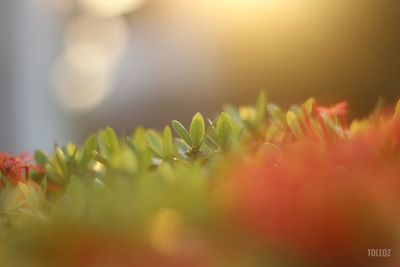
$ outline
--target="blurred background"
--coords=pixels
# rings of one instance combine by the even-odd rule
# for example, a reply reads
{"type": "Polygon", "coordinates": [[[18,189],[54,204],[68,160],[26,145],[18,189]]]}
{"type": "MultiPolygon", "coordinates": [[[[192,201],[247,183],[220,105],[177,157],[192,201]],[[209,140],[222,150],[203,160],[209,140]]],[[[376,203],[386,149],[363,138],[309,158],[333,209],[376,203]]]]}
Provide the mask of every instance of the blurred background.
{"type": "Polygon", "coordinates": [[[400,95],[400,1],[394,0],[164,0],[1,0],[0,5],[0,150],[15,153],[38,148],[50,151],[56,142],[62,144],[70,141],[81,143],[88,134],[106,126],[111,126],[121,133],[129,134],[137,126],[160,128],[174,118],[186,123],[197,110],[208,116],[215,114],[224,103],[245,104],[252,103],[260,89],[266,89],[271,100],[286,107],[291,103],[304,101],[308,96],[316,96],[323,105],[346,99],[351,103],[352,117],[364,116],[373,107],[380,95],[390,104],[400,95]]]}

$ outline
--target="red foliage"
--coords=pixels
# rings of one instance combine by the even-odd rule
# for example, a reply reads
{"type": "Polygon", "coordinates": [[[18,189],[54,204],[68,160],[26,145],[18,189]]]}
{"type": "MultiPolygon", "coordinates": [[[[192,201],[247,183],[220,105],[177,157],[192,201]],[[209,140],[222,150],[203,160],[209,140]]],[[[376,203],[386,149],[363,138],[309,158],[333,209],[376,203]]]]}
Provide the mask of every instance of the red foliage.
{"type": "Polygon", "coordinates": [[[367,248],[394,248],[400,221],[400,214],[398,210],[400,203],[400,121],[388,120],[371,122],[367,131],[354,137],[330,144],[316,142],[311,137],[281,146],[281,151],[271,151],[267,154],[243,163],[235,172],[233,183],[233,207],[241,227],[254,234],[262,237],[269,245],[307,257],[336,263],[340,261],[355,262],[367,259],[367,248]]]}
{"type": "Polygon", "coordinates": [[[331,116],[337,115],[339,116],[343,116],[347,115],[348,111],[348,106],[347,102],[343,101],[331,107],[323,107],[321,106],[317,107],[317,111],[322,114],[323,113],[324,113],[331,116]]]}
{"type": "MultiPolygon", "coordinates": [[[[26,182],[29,176],[30,169],[36,170],[40,172],[44,172],[44,170],[40,167],[29,163],[30,158],[27,154],[22,154],[18,156],[13,156],[4,152],[0,152],[0,171],[12,185],[16,185],[20,182],[26,182]]],[[[4,186],[3,181],[0,181],[0,187],[4,186]]]]}

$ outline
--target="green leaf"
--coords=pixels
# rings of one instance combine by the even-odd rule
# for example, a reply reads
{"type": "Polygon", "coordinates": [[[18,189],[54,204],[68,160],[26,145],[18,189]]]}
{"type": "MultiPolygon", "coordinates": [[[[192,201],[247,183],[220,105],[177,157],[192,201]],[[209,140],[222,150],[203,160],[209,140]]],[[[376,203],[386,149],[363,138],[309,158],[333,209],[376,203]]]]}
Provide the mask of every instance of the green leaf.
{"type": "Polygon", "coordinates": [[[288,111],[286,115],[286,121],[289,127],[292,131],[294,134],[298,135],[302,135],[302,132],[300,128],[299,124],[297,120],[297,118],[294,112],[290,111],[288,111]]]}
{"type": "Polygon", "coordinates": [[[217,121],[217,140],[220,146],[224,149],[229,145],[231,141],[232,127],[232,121],[230,117],[227,113],[224,112],[223,111],[217,121]]]}
{"type": "Polygon", "coordinates": [[[138,169],[138,159],[134,151],[130,149],[123,149],[121,152],[121,157],[119,161],[116,161],[116,165],[117,169],[121,170],[126,173],[133,175],[138,169]]]}
{"type": "Polygon", "coordinates": [[[173,142],[172,134],[171,130],[169,126],[167,126],[164,128],[163,135],[163,143],[164,155],[167,156],[173,156],[174,152],[174,147],[175,149],[173,142]]]}
{"type": "Polygon", "coordinates": [[[67,145],[63,147],[63,150],[65,154],[67,157],[67,158],[71,159],[75,159],[76,155],[77,155],[78,149],[76,145],[71,143],[68,143],[67,145]]]}
{"type": "Polygon", "coordinates": [[[109,159],[114,155],[120,153],[120,147],[118,138],[116,134],[112,128],[109,127],[99,133],[98,136],[97,140],[100,148],[101,153],[105,158],[109,159]]]}
{"type": "Polygon", "coordinates": [[[203,116],[199,113],[196,113],[193,118],[191,122],[190,129],[190,135],[192,142],[192,147],[196,149],[200,148],[201,145],[203,141],[205,133],[205,124],[203,116]]]}
{"type": "Polygon", "coordinates": [[[241,120],[247,124],[250,128],[252,128],[254,127],[256,122],[257,122],[257,110],[252,106],[243,106],[239,108],[239,112],[241,120]]]}
{"type": "Polygon", "coordinates": [[[133,136],[133,142],[138,153],[139,153],[143,152],[146,148],[147,146],[146,135],[146,131],[144,128],[140,127],[136,129],[133,136]]]}
{"type": "Polygon", "coordinates": [[[151,149],[161,158],[165,157],[164,156],[163,149],[163,141],[159,134],[156,131],[152,130],[148,130],[146,134],[146,139],[151,149]]]}
{"type": "Polygon", "coordinates": [[[258,125],[261,125],[263,122],[265,118],[266,111],[266,107],[267,99],[266,95],[264,91],[261,91],[259,95],[258,96],[256,106],[257,113],[256,118],[258,125]]]}
{"type": "Polygon", "coordinates": [[[204,140],[205,145],[206,143],[206,148],[207,148],[213,152],[218,149],[219,145],[217,141],[216,142],[214,138],[207,134],[204,140]]]}
{"type": "Polygon", "coordinates": [[[37,163],[42,166],[44,166],[48,163],[49,159],[47,155],[43,152],[39,150],[36,150],[34,154],[34,158],[36,162],[37,163]]]}
{"type": "Polygon", "coordinates": [[[279,122],[281,125],[286,124],[286,118],[285,114],[278,105],[272,103],[267,105],[267,110],[272,121],[279,122]]]}
{"type": "Polygon", "coordinates": [[[66,163],[66,159],[64,153],[61,148],[57,147],[55,151],[55,158],[56,162],[62,173],[66,178],[68,175],[68,171],[66,163]]]}
{"type": "Polygon", "coordinates": [[[190,146],[185,142],[182,139],[176,138],[174,143],[176,148],[177,148],[178,152],[181,152],[181,154],[186,152],[189,150],[190,150],[190,146]]]}
{"type": "Polygon", "coordinates": [[[303,108],[304,107],[308,114],[312,114],[313,111],[316,105],[316,102],[314,98],[312,97],[308,98],[303,104],[303,108]]]}
{"type": "Polygon", "coordinates": [[[175,131],[180,138],[182,138],[187,145],[192,146],[192,141],[190,136],[188,132],[183,125],[179,122],[175,120],[172,121],[172,126],[175,131]]]}
{"type": "Polygon", "coordinates": [[[226,105],[224,108],[224,112],[226,112],[232,119],[232,121],[237,123],[241,127],[245,126],[244,125],[243,121],[240,115],[239,110],[235,107],[231,105],[226,105]]]}
{"type": "Polygon", "coordinates": [[[207,133],[205,139],[208,136],[213,139],[216,140],[217,138],[217,134],[216,125],[217,119],[214,120],[216,121],[213,121],[209,119],[208,120],[209,126],[207,130],[207,133]]]}
{"type": "Polygon", "coordinates": [[[82,158],[81,156],[80,166],[81,170],[87,170],[88,167],[91,159],[92,159],[95,153],[97,146],[96,136],[95,135],[91,135],[86,141],[83,147],[82,158]]]}
{"type": "Polygon", "coordinates": [[[147,147],[140,155],[138,159],[139,165],[139,170],[142,172],[147,171],[149,168],[151,164],[152,159],[152,155],[153,153],[151,148],[147,147]]]}

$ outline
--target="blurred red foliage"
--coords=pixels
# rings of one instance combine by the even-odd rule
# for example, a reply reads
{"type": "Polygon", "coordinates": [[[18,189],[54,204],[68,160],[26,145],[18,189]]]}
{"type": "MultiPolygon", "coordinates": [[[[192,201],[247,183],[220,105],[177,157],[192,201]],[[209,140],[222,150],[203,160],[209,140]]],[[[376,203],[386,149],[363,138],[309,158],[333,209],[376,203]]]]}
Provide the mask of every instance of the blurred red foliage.
{"type": "MultiPolygon", "coordinates": [[[[257,237],[261,236],[267,245],[311,259],[319,259],[337,266],[340,263],[355,264],[367,259],[367,248],[395,248],[395,242],[400,223],[400,214],[398,208],[400,204],[400,120],[379,118],[370,123],[367,129],[349,139],[346,138],[334,143],[317,142],[312,138],[306,137],[301,140],[296,140],[291,143],[279,144],[280,150],[273,150],[256,158],[252,155],[236,169],[232,183],[234,213],[240,226],[257,237]]],[[[344,105],[340,105],[340,112],[344,111],[344,105]]]]}
{"type": "MultiPolygon", "coordinates": [[[[31,169],[41,172],[45,172],[45,170],[39,166],[30,164],[30,156],[26,154],[22,154],[18,156],[13,156],[4,152],[0,152],[0,170],[3,175],[12,185],[16,185],[20,182],[26,182],[29,176],[29,173],[31,169]]],[[[0,182],[0,187],[4,186],[4,182],[2,179],[0,182]]]]}

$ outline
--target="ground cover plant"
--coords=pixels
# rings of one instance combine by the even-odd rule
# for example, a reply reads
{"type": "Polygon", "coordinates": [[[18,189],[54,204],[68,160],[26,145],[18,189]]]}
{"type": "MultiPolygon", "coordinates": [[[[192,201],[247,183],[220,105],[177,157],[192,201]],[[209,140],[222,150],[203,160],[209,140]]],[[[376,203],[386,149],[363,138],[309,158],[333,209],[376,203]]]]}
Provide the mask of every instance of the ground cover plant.
{"type": "Polygon", "coordinates": [[[174,120],[161,131],[137,127],[131,135],[119,136],[110,127],[91,135],[81,147],[71,143],[55,147],[52,153],[37,151],[31,156],[0,153],[0,266],[62,267],[67,266],[142,266],[146,267],[165,266],[214,266],[218,267],[277,266],[399,266],[400,196],[400,101],[394,108],[378,104],[368,117],[350,122],[347,118],[348,107],[345,102],[327,107],[319,106],[313,98],[285,110],[267,100],[265,93],[260,93],[255,105],[242,107],[226,106],[223,112],[214,118],[206,119],[199,113],[194,115],[190,125],[185,126],[174,120]]]}

